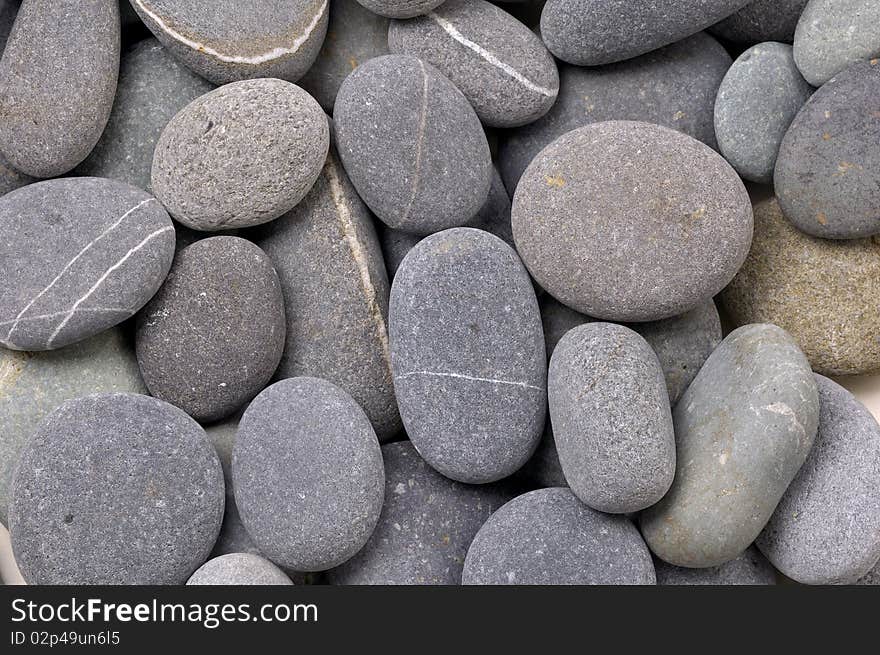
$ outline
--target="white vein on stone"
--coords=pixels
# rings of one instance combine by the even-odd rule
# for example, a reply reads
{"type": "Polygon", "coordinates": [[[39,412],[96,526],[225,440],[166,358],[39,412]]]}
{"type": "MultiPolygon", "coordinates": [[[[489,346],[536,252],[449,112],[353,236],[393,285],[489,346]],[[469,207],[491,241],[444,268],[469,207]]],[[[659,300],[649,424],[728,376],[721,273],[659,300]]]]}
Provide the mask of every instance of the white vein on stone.
{"type": "Polygon", "coordinates": [[[413,376],[422,376],[461,379],[469,381],[489,383],[504,385],[514,386],[541,391],[545,391],[541,387],[522,382],[498,379],[478,377],[455,373],[450,373],[427,371],[414,371],[398,375],[397,374],[396,379],[401,379],[413,376]]]}
{"type": "Polygon", "coordinates": [[[425,137],[428,93],[428,78],[423,62],[419,59],[423,80],[422,101],[419,128],[416,141],[416,158],[414,166],[412,190],[411,196],[403,215],[401,222],[407,221],[417,195],[420,182],[423,154],[423,142],[425,137]]]}

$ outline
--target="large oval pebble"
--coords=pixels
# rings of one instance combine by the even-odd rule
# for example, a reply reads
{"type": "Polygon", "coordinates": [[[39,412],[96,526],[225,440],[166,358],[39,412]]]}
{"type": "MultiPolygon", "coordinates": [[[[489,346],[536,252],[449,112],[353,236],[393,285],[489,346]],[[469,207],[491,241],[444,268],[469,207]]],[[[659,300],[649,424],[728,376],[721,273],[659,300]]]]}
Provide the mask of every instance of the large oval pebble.
{"type": "Polygon", "coordinates": [[[189,586],[214,585],[241,585],[256,586],[279,585],[292,585],[293,583],[283,571],[266,559],[257,555],[248,553],[231,553],[216,557],[208,561],[196,570],[186,583],[189,586]]]}

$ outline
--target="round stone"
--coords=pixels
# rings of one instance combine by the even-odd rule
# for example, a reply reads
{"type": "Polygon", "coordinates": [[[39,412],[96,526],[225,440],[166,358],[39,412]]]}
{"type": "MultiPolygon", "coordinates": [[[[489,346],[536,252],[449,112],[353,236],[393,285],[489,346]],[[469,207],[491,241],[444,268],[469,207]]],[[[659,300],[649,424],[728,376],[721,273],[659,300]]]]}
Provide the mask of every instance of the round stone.
{"type": "Polygon", "coordinates": [[[804,8],[809,0],[754,0],[742,9],[710,28],[712,33],[728,41],[739,44],[748,44],[772,41],[788,43],[792,43],[798,21],[804,8]]]}
{"type": "Polygon", "coordinates": [[[409,18],[426,14],[441,5],[445,0],[358,0],[359,3],[374,13],[391,18],[396,18],[400,19],[409,18]]]}
{"type": "Polygon", "coordinates": [[[231,553],[211,559],[196,570],[186,583],[188,586],[195,585],[241,585],[256,586],[279,585],[293,585],[292,581],[283,571],[266,559],[257,555],[248,553],[231,553]]]}
{"type": "Polygon", "coordinates": [[[772,566],[756,548],[752,546],[734,559],[717,567],[699,568],[685,568],[674,566],[658,559],[654,561],[658,585],[669,586],[700,585],[776,585],[776,573],[772,566]]]}

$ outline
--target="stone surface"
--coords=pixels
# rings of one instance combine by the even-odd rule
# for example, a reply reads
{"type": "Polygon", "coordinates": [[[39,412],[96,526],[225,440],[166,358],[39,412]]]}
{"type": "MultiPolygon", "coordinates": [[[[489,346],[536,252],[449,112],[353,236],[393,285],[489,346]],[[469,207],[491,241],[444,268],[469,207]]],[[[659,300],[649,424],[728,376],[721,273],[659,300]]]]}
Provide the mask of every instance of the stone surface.
{"type": "Polygon", "coordinates": [[[582,584],[622,585],[627,584],[651,585],[655,583],[655,572],[649,551],[634,525],[625,517],[602,514],[582,504],[568,489],[553,488],[534,491],[515,498],[493,514],[477,534],[467,554],[463,575],[463,584],[573,585],[582,584]]]}
{"type": "Polygon", "coordinates": [[[24,578],[31,584],[182,584],[208,556],[220,529],[224,503],[224,481],[220,463],[202,428],[183,412],[159,400],[142,395],[113,393],[89,396],[65,402],[45,420],[24,449],[14,478],[9,514],[13,550],[24,578]]]}
{"type": "Polygon", "coordinates": [[[414,233],[425,234],[465,224],[477,213],[488,197],[491,175],[491,159],[487,139],[478,118],[462,93],[433,66],[408,55],[385,55],[362,64],[346,79],[339,91],[334,111],[334,127],[341,159],[358,193],[378,218],[390,227],[414,233]]]}
{"type": "Polygon", "coordinates": [[[15,169],[34,177],[45,178],[57,176],[70,171],[88,155],[99,139],[109,117],[115,94],[119,69],[120,37],[119,5],[117,0],[100,0],[72,3],[52,11],[45,0],[24,0],[0,61],[0,152],[15,169]]]}
{"type": "Polygon", "coordinates": [[[757,323],[734,330],[712,354],[673,410],[677,448],[677,472],[671,489],[661,501],[641,514],[642,533],[654,554],[673,565],[694,568],[718,566],[739,556],[758,536],[809,453],[816,434],[819,411],[816,383],[807,361],[792,338],[779,327],[757,323]]]}
{"type": "Polygon", "coordinates": [[[283,571],[266,559],[257,555],[248,553],[230,553],[209,560],[193,573],[186,585],[244,585],[255,586],[278,585],[293,585],[292,581],[283,571]]]}
{"type": "Polygon", "coordinates": [[[799,18],[808,0],[753,0],[741,10],[711,27],[710,31],[717,36],[738,44],[751,44],[772,41],[792,43],[799,18]]]}
{"type": "Polygon", "coordinates": [[[19,189],[0,198],[0,232],[5,237],[0,243],[0,279],[16,281],[0,288],[0,344],[18,350],[49,350],[62,347],[98,333],[130,317],[146,303],[161,285],[170,267],[174,252],[174,228],[167,214],[157,200],[143,191],[119,182],[97,178],[67,178],[41,182],[19,189]]]}
{"type": "Polygon", "coordinates": [[[359,3],[374,13],[383,16],[400,19],[409,18],[425,14],[442,4],[444,0],[358,0],[359,3]]]}
{"type": "Polygon", "coordinates": [[[276,79],[258,79],[227,84],[194,100],[176,115],[163,130],[156,145],[151,177],[154,192],[175,219],[194,229],[210,231],[251,226],[271,221],[290,210],[305,197],[319,175],[328,152],[330,137],[328,119],[316,101],[298,86],[276,79]]]}
{"type": "Polygon", "coordinates": [[[772,566],[756,548],[750,547],[735,559],[719,566],[699,569],[676,567],[658,559],[654,561],[658,585],[669,586],[698,585],[776,585],[776,574],[772,566]]]}
{"type": "Polygon", "coordinates": [[[752,235],[752,212],[748,194],[734,170],[711,148],[674,130],[645,123],[610,121],[574,130],[557,139],[534,159],[520,181],[513,199],[512,224],[518,252],[537,283],[561,302],[587,315],[614,321],[655,321],[685,312],[708,300],[731,280],[747,255],[752,235]]]}
{"type": "Polygon", "coordinates": [[[398,404],[406,431],[423,458],[441,474],[464,483],[490,483],[512,474],[525,463],[538,443],[545,418],[546,392],[546,360],[538,306],[530,279],[514,250],[492,234],[470,228],[458,228],[435,234],[421,241],[409,254],[397,272],[391,291],[389,326],[394,383],[398,404]]]}

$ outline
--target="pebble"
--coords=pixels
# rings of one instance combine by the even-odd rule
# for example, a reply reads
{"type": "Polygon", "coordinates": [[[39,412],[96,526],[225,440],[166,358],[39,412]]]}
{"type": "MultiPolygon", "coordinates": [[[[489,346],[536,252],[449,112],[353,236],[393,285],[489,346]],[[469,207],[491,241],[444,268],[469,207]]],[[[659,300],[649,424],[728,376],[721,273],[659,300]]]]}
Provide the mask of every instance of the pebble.
{"type": "Polygon", "coordinates": [[[464,565],[463,584],[478,585],[655,585],[655,574],[651,556],[636,528],[626,517],[603,514],[584,505],[566,488],[551,488],[529,492],[510,501],[492,515],[479,531],[469,549],[464,565]]]}
{"type": "Polygon", "coordinates": [[[780,328],[765,323],[741,327],[730,333],[709,358],[673,410],[678,462],[674,483],[664,499],[641,514],[642,533],[653,553],[670,564],[692,568],[719,566],[737,557],[755,540],[808,455],[815,436],[820,412],[815,380],[808,363],[792,338],[780,328]]]}
{"type": "Polygon", "coordinates": [[[440,7],[424,16],[404,21],[392,21],[388,33],[388,45],[392,53],[413,55],[433,65],[459,88],[471,104],[484,125],[505,128],[527,124],[546,114],[556,99],[559,89],[559,77],[554,60],[538,36],[504,10],[484,0],[446,0],[440,7]]]}
{"type": "Polygon", "coordinates": [[[21,573],[30,584],[183,584],[208,557],[220,528],[224,503],[224,480],[220,463],[202,428],[183,412],[159,400],[138,394],[106,393],[68,401],[47,417],[24,449],[14,478],[9,513],[12,545],[21,573]]]}
{"type": "Polygon", "coordinates": [[[490,185],[492,165],[487,139],[478,118],[462,93],[433,66],[409,55],[385,55],[362,64],[345,80],[339,92],[334,110],[334,124],[341,160],[359,195],[378,218],[389,227],[419,234],[427,234],[467,223],[486,201],[490,185]]]}
{"type": "Polygon", "coordinates": [[[754,0],[742,9],[710,28],[711,32],[717,36],[737,44],[750,44],[771,41],[793,43],[796,26],[803,10],[809,0],[754,0]]]}
{"type": "Polygon", "coordinates": [[[264,555],[280,566],[301,571],[322,571],[339,565],[350,558],[366,544],[378,521],[383,502],[384,472],[381,452],[377,438],[364,412],[351,397],[332,383],[314,378],[300,377],[279,381],[261,392],[244,413],[236,438],[232,464],[235,496],[240,514],[248,532],[264,555]]]}
{"type": "Polygon", "coordinates": [[[805,584],[851,584],[867,574],[880,558],[880,426],[868,410],[848,391],[828,378],[817,375],[820,410],[818,434],[809,456],[783,497],[769,522],[757,540],[757,545],[775,567],[790,578],[805,584]]]}
{"type": "Polygon", "coordinates": [[[279,279],[268,256],[256,245],[239,237],[219,236],[198,241],[179,252],[162,288],[138,316],[136,343],[138,362],[145,381],[152,395],[179,407],[200,422],[211,422],[227,417],[253,398],[266,386],[279,364],[285,340],[285,306],[279,279]]]}
{"type": "Polygon", "coordinates": [[[257,555],[249,553],[230,553],[211,559],[196,570],[186,583],[188,586],[195,585],[243,585],[256,586],[279,585],[293,585],[292,581],[283,571],[266,559],[257,555]]]}
{"type": "Polygon", "coordinates": [[[90,153],[104,130],[113,104],[119,68],[120,44],[119,0],[101,0],[73,3],[52,12],[40,0],[27,0],[22,5],[0,61],[0,153],[18,171],[37,178],[55,177],[70,171],[90,153]]]}
{"type": "Polygon", "coordinates": [[[514,195],[512,211],[513,234],[519,253],[537,283],[558,300],[582,313],[610,321],[647,321],[663,319],[688,311],[716,294],[732,279],[748,253],[752,232],[752,212],[748,194],[736,173],[715,151],[686,135],[660,126],[637,122],[611,121],[583,127],[563,135],[540,153],[525,172],[514,195]]]}
{"type": "Polygon", "coordinates": [[[546,359],[538,305],[530,279],[515,251],[497,237],[473,228],[455,228],[425,238],[405,257],[392,284],[389,317],[392,364],[397,401],[406,431],[421,456],[441,474],[464,483],[491,483],[512,474],[524,464],[536,447],[544,425],[546,406],[546,359]]]}
{"type": "Polygon", "coordinates": [[[141,190],[119,182],[98,178],[66,178],[35,183],[4,195],[0,202],[0,279],[16,281],[0,290],[0,344],[16,350],[51,350],[85,339],[127,319],[142,307],[160,287],[171,265],[174,252],[174,228],[167,214],[155,198],[141,190]]]}
{"type": "Polygon", "coordinates": [[[776,585],[776,572],[767,560],[754,546],[750,547],[737,557],[717,567],[699,568],[684,568],[671,565],[658,559],[654,561],[658,586],[707,585],[776,585]]]}
{"type": "Polygon", "coordinates": [[[877,102],[880,91],[880,58],[865,62],[856,63],[815,92],[793,121],[781,145],[775,171],[775,190],[784,214],[802,231],[819,237],[849,239],[880,233],[880,151],[876,146],[876,140],[868,137],[880,131],[880,113],[877,102]]]}
{"type": "Polygon", "coordinates": [[[277,218],[290,210],[305,197],[320,173],[328,152],[330,140],[328,119],[316,101],[298,86],[276,79],[258,79],[228,84],[197,98],[176,114],[163,130],[156,146],[151,178],[154,192],[175,219],[194,229],[209,231],[258,225],[277,218]]]}
{"type": "Polygon", "coordinates": [[[792,121],[813,92],[813,88],[802,78],[794,62],[791,45],[769,42],[759,44],[746,51],[735,61],[720,86],[715,106],[715,130],[720,152],[743,178],[761,184],[772,184],[776,160],[781,142],[792,121]]]}
{"type": "Polygon", "coordinates": [[[441,5],[445,0],[358,0],[358,2],[372,12],[385,17],[401,19],[410,18],[426,14],[441,5]]]}
{"type": "Polygon", "coordinates": [[[593,509],[608,513],[631,513],[647,508],[660,500],[671,486],[676,469],[675,440],[668,395],[662,369],[655,353],[644,339],[628,328],[610,323],[594,322],[573,329],[564,336],[554,351],[548,371],[548,401],[558,455],[568,485],[578,498],[593,509]]]}

